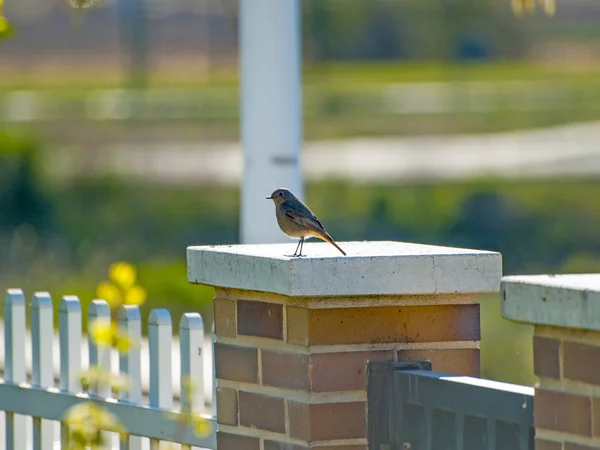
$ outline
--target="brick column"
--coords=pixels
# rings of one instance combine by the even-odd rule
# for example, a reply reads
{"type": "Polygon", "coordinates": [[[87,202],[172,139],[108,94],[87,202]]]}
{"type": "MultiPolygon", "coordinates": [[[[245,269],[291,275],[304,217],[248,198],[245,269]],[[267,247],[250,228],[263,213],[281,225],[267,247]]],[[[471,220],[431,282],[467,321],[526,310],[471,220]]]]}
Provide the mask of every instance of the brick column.
{"type": "Polygon", "coordinates": [[[535,391],[534,408],[536,435],[536,450],[583,450],[600,449],[600,275],[553,275],[505,277],[502,282],[503,315],[509,319],[534,325],[534,372],[540,379],[535,391]]]}
{"type": "Polygon", "coordinates": [[[217,405],[219,450],[293,450],[308,449],[333,450],[366,450],[366,365],[368,361],[393,360],[431,360],[434,370],[473,376],[479,375],[479,350],[480,328],[477,292],[498,291],[501,272],[501,256],[495,253],[392,242],[341,243],[349,256],[341,257],[329,244],[305,243],[306,258],[289,258],[296,244],[277,245],[188,247],[188,281],[215,287],[217,405]]]}

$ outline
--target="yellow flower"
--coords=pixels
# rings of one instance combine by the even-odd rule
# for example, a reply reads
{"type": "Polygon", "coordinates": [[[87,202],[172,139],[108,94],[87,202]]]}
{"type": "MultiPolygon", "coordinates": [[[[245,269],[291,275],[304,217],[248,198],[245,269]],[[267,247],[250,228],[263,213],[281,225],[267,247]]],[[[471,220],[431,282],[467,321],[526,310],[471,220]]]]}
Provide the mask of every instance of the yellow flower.
{"type": "Polygon", "coordinates": [[[90,334],[92,338],[97,345],[108,346],[115,347],[120,353],[128,352],[132,345],[131,339],[129,337],[116,323],[111,323],[106,320],[95,320],[90,327],[90,334]]]}
{"type": "Polygon", "coordinates": [[[1,6],[0,4],[0,38],[9,37],[13,32],[13,28],[11,24],[8,20],[7,18],[2,15],[1,6]]]}
{"type": "Polygon", "coordinates": [[[554,16],[556,13],[556,7],[555,0],[543,0],[543,5],[545,13],[550,16],[554,16]]]}
{"type": "Polygon", "coordinates": [[[90,334],[97,345],[111,346],[115,335],[117,330],[115,325],[106,320],[95,320],[91,325],[90,330],[90,334]]]}
{"type": "Polygon", "coordinates": [[[88,390],[91,385],[97,389],[102,385],[110,384],[112,377],[112,373],[100,367],[94,366],[89,369],[89,370],[82,372],[80,377],[82,386],[88,390]]]}
{"type": "Polygon", "coordinates": [[[514,14],[519,18],[523,16],[523,0],[512,0],[511,2],[511,6],[514,14]]]}
{"type": "Polygon", "coordinates": [[[127,305],[135,305],[139,306],[139,305],[143,304],[146,298],[146,291],[142,287],[138,286],[134,286],[126,290],[125,295],[125,299],[124,303],[127,305]]]}
{"type": "Polygon", "coordinates": [[[111,307],[121,303],[122,301],[121,297],[121,293],[118,287],[112,283],[108,282],[103,282],[98,285],[97,290],[97,297],[106,301],[111,307]]]}
{"type": "Polygon", "coordinates": [[[111,379],[111,386],[113,391],[119,393],[127,392],[130,386],[130,381],[127,376],[123,374],[113,375],[111,379]]]}
{"type": "MultiPolygon", "coordinates": [[[[532,14],[535,12],[536,6],[536,0],[511,0],[511,4],[514,14],[519,17],[523,16],[525,12],[532,14]]],[[[539,0],[540,5],[542,5],[545,13],[550,16],[554,16],[556,11],[555,0],[539,0]]]]}
{"type": "Polygon", "coordinates": [[[134,286],[136,279],[136,272],[135,268],[131,265],[125,262],[119,262],[111,265],[109,269],[109,277],[115,284],[123,289],[128,289],[134,286]]]}
{"type": "Polygon", "coordinates": [[[73,431],[79,431],[86,438],[90,440],[93,439],[95,433],[101,430],[117,432],[120,433],[125,431],[123,427],[115,416],[102,407],[92,402],[82,402],[70,408],[65,414],[63,419],[69,426],[73,427],[73,431]]]}
{"type": "Polygon", "coordinates": [[[132,343],[130,338],[119,329],[114,337],[113,346],[121,353],[125,353],[129,351],[132,346],[132,343]]]}
{"type": "Polygon", "coordinates": [[[536,7],[535,4],[535,0],[524,0],[525,6],[525,7],[530,14],[531,14],[535,11],[536,7]]]}
{"type": "Polygon", "coordinates": [[[209,421],[199,416],[193,416],[192,418],[193,426],[193,430],[195,434],[201,437],[204,437],[209,435],[211,431],[211,425],[209,421]]]}

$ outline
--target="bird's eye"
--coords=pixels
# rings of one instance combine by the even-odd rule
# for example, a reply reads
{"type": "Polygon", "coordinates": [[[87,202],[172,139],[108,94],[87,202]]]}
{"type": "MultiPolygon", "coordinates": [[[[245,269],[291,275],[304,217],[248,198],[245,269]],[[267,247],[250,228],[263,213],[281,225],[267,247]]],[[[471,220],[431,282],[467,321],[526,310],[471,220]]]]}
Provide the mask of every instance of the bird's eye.
{"type": "Polygon", "coordinates": [[[283,195],[281,191],[279,194],[279,196],[282,196],[283,195]]]}

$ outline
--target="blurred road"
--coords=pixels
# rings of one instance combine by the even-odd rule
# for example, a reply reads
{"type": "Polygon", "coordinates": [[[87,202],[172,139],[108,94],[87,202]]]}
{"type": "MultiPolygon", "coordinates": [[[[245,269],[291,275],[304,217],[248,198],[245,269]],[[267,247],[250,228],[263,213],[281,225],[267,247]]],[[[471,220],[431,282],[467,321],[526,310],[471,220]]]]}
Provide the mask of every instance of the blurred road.
{"type": "MultiPolygon", "coordinates": [[[[329,177],[348,178],[361,182],[448,179],[458,179],[487,175],[503,177],[547,177],[565,175],[587,175],[600,174],[600,123],[596,122],[517,132],[477,135],[358,139],[337,141],[308,142],[304,144],[302,159],[304,174],[307,180],[316,180],[329,177]]],[[[102,149],[102,156],[94,158],[93,165],[82,167],[77,172],[112,173],[134,177],[151,178],[155,181],[174,183],[209,183],[238,184],[242,174],[242,155],[239,143],[174,143],[170,145],[113,146],[102,149]]],[[[57,175],[69,175],[56,166],[57,175]]]]}

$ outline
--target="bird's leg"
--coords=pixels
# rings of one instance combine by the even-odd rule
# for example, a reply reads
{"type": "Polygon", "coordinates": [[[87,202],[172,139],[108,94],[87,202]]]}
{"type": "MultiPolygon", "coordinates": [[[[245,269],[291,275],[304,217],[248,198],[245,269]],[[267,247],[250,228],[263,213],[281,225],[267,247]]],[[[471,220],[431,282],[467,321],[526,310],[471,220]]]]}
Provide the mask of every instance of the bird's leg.
{"type": "Polygon", "coordinates": [[[302,253],[304,238],[303,236],[300,241],[300,251],[298,256],[303,256],[302,253]]]}
{"type": "MultiPolygon", "coordinates": [[[[300,247],[303,240],[303,238],[301,238],[299,242],[293,255],[294,256],[299,256],[298,254],[298,250],[300,247]]],[[[301,250],[300,251],[301,253],[301,250]]]]}

